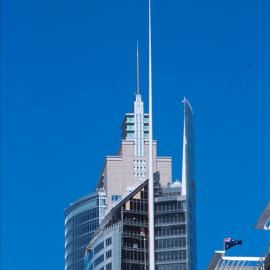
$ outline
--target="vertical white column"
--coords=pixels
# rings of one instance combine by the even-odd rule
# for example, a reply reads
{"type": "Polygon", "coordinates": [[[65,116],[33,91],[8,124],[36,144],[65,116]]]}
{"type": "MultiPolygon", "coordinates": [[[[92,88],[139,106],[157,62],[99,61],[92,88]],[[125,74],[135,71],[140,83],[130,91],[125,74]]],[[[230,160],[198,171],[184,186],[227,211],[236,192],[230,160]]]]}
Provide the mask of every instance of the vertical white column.
{"type": "Polygon", "coordinates": [[[187,183],[187,172],[186,149],[187,142],[186,131],[186,101],[185,96],[183,101],[182,101],[184,105],[184,118],[183,133],[183,137],[182,162],[182,195],[187,195],[187,187],[186,189],[187,183]]]}
{"type": "Polygon", "coordinates": [[[152,147],[153,143],[153,139],[152,116],[152,66],[151,33],[151,0],[149,0],[149,190],[148,198],[149,220],[149,270],[154,270],[155,268],[155,248],[154,243],[155,245],[154,238],[154,192],[153,169],[153,151],[152,147]]]}

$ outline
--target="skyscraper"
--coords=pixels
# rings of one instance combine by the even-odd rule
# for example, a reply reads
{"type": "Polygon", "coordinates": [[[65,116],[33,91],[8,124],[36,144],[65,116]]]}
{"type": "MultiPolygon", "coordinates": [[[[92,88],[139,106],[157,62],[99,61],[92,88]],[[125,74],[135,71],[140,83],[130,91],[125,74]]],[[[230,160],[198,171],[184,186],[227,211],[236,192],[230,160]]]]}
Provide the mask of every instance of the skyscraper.
{"type": "Polygon", "coordinates": [[[97,190],[89,195],[81,198],[68,206],[65,210],[65,270],[84,270],[84,257],[86,248],[93,234],[98,227],[104,215],[106,208],[106,198],[104,190],[97,190]]]}
{"type": "MultiPolygon", "coordinates": [[[[183,158],[182,163],[182,184],[176,181],[164,183],[162,176],[158,170],[155,170],[154,179],[154,212],[155,266],[156,270],[196,270],[196,235],[195,188],[193,158],[193,112],[190,104],[186,98],[184,98],[183,158]]],[[[149,207],[149,179],[138,182],[132,191],[128,192],[119,200],[114,205],[107,213],[104,219],[91,240],[88,247],[85,260],[85,270],[99,269],[128,270],[149,270],[149,217],[148,213],[149,207]],[[110,245],[105,244],[110,240],[110,245]]]]}
{"type": "MultiPolygon", "coordinates": [[[[69,206],[65,211],[65,270],[78,270],[83,269],[83,259],[87,244],[96,230],[106,209],[107,212],[121,200],[125,196],[134,190],[139,184],[144,182],[148,176],[149,148],[148,133],[149,135],[149,115],[144,112],[144,106],[139,87],[139,51],[137,47],[137,89],[132,113],[125,114],[122,126],[120,149],[117,156],[106,156],[102,172],[97,184],[97,191],[84,198],[78,200],[69,206]],[[86,214],[89,212],[93,214],[86,214]]],[[[161,186],[166,186],[172,182],[172,158],[165,156],[157,156],[157,141],[153,141],[153,153],[152,157],[153,163],[153,171],[159,173],[159,181],[161,186]]]]}
{"type": "Polygon", "coordinates": [[[171,164],[171,157],[157,157],[157,143],[153,141],[152,122],[152,71],[151,40],[151,0],[149,0],[149,114],[145,113],[139,85],[139,51],[137,46],[137,88],[133,113],[126,113],[122,127],[122,139],[119,152],[116,156],[107,156],[96,188],[104,188],[107,199],[107,209],[104,219],[94,234],[87,248],[85,259],[85,270],[91,270],[120,270],[196,270],[196,231],[195,194],[195,183],[193,175],[193,113],[189,101],[184,97],[184,123],[183,146],[182,183],[172,181],[171,164]]]}

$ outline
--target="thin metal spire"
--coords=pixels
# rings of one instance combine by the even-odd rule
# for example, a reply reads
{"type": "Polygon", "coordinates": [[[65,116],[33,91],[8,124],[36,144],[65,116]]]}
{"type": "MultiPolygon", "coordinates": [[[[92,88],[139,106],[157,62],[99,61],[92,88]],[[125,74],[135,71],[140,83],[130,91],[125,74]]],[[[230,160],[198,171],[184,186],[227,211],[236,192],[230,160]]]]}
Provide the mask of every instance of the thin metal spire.
{"type": "Polygon", "coordinates": [[[139,61],[139,43],[137,40],[137,95],[141,94],[140,93],[140,76],[139,61]]]}
{"type": "Polygon", "coordinates": [[[152,147],[153,141],[153,136],[152,113],[152,52],[151,29],[151,0],[149,0],[149,56],[149,192],[148,197],[149,207],[148,205],[149,213],[149,270],[155,270],[155,249],[154,228],[154,192],[153,169],[153,151],[152,147]]]}

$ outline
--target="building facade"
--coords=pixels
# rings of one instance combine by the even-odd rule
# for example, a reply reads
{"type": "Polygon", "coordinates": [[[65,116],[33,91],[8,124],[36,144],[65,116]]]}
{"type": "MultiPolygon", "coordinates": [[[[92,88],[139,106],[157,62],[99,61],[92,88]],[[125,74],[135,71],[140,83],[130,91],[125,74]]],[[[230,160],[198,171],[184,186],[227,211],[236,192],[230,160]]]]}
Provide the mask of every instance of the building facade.
{"type": "Polygon", "coordinates": [[[86,248],[95,231],[98,227],[101,222],[105,212],[106,208],[106,198],[104,190],[97,190],[91,194],[78,200],[71,204],[65,210],[65,270],[84,270],[84,257],[86,248]]]}
{"type": "MultiPolygon", "coordinates": [[[[137,152],[134,148],[136,143],[131,139],[136,135],[126,135],[130,132],[134,132],[132,128],[128,128],[126,122],[134,122],[134,120],[126,120],[134,118],[134,114],[127,114],[123,126],[123,138],[120,150],[121,156],[113,157],[111,167],[118,172],[110,173],[125,183],[124,189],[116,202],[112,203],[103,221],[95,233],[89,244],[85,259],[85,270],[99,269],[128,270],[148,270],[149,255],[148,250],[148,179],[136,178],[135,169],[135,162],[139,159],[133,155],[137,152]],[[123,156],[130,156],[127,162],[130,166],[129,170],[135,178],[132,188],[128,190],[127,183],[132,183],[125,180],[126,175],[121,169],[127,170],[126,166],[123,166],[123,156]],[[105,241],[111,237],[111,246],[107,247],[105,241]],[[123,150],[127,144],[130,148],[127,155],[123,150]],[[119,167],[114,167],[116,159],[119,159],[119,167]],[[107,256],[107,252],[112,253],[112,258],[107,256]]],[[[187,99],[184,99],[183,153],[182,168],[182,183],[171,181],[171,161],[166,161],[164,167],[156,165],[163,158],[156,158],[156,145],[154,141],[154,172],[155,190],[154,194],[155,208],[154,212],[155,222],[155,270],[195,270],[197,266],[196,259],[196,200],[194,172],[193,125],[193,112],[190,104],[187,99]]],[[[114,188],[110,184],[111,178],[106,174],[108,167],[103,172],[103,177],[101,181],[108,193],[114,188]]],[[[143,149],[146,160],[148,147],[147,140],[145,140],[143,149]]],[[[119,191],[119,185],[115,185],[115,192],[119,191]]]]}
{"type": "MultiPolygon", "coordinates": [[[[88,249],[85,259],[85,270],[99,269],[128,270],[144,270],[148,269],[148,180],[145,180],[116,204],[106,216],[91,240],[88,249]],[[108,247],[107,241],[111,242],[108,247]]],[[[163,188],[160,184],[160,177],[159,173],[155,173],[154,177],[155,181],[155,252],[156,270],[187,270],[187,242],[186,219],[186,207],[185,196],[181,195],[180,181],[163,188]]]]}
{"type": "MultiPolygon", "coordinates": [[[[129,192],[142,181],[148,178],[148,144],[149,146],[148,137],[148,114],[143,114],[143,103],[141,99],[141,95],[137,93],[134,108],[135,112],[126,114],[122,126],[122,139],[119,151],[116,156],[107,156],[104,163],[100,178],[97,185],[98,188],[104,188],[107,196],[108,210],[115,204],[115,202],[129,192]],[[136,113],[138,109],[140,113],[136,113]]],[[[172,181],[172,158],[165,156],[161,157],[157,156],[157,141],[153,141],[153,169],[160,172],[163,186],[172,181]]]]}

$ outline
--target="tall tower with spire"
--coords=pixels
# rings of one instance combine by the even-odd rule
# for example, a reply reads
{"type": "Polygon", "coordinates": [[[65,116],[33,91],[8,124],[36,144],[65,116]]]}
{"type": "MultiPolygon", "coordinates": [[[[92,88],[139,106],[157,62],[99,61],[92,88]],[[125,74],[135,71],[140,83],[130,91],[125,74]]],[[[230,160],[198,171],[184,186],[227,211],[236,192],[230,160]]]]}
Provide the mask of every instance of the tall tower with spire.
{"type": "Polygon", "coordinates": [[[138,156],[139,157],[144,156],[144,129],[148,129],[146,128],[148,127],[144,128],[144,105],[140,94],[139,65],[139,52],[138,41],[137,44],[137,85],[136,96],[134,104],[134,143],[135,141],[134,150],[134,156],[138,156]]]}
{"type": "MultiPolygon", "coordinates": [[[[98,188],[102,187],[106,190],[108,209],[109,209],[114,205],[116,201],[120,200],[123,196],[132,191],[135,187],[149,176],[149,114],[145,113],[144,106],[140,89],[140,80],[139,47],[137,42],[136,57],[136,71],[136,93],[132,113],[126,113],[123,120],[122,127],[122,135],[120,147],[117,155],[111,156],[106,156],[104,164],[97,186],[98,188]]],[[[152,152],[153,172],[159,171],[161,181],[161,185],[166,186],[167,184],[172,182],[172,157],[157,156],[157,140],[152,140],[152,152]]]]}

